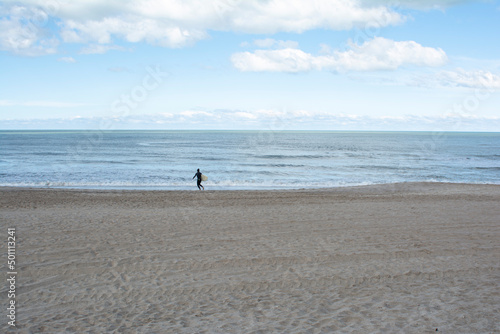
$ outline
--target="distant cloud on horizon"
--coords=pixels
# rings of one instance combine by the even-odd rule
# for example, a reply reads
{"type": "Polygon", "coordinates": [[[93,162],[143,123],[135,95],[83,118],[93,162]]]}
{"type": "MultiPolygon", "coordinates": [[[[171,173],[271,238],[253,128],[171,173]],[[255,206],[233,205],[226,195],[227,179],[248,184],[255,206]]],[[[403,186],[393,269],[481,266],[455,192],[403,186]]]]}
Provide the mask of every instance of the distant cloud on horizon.
{"type": "Polygon", "coordinates": [[[466,113],[460,114],[454,113],[451,109],[439,116],[419,116],[413,115],[391,116],[375,116],[340,114],[334,114],[301,110],[288,111],[284,110],[263,110],[254,111],[236,110],[188,110],[177,114],[167,113],[121,116],[95,117],[86,117],[78,116],[66,118],[38,119],[12,119],[2,121],[1,129],[78,129],[101,130],[140,129],[211,129],[218,130],[222,129],[263,130],[275,131],[290,130],[347,130],[390,131],[395,129],[403,131],[496,131],[500,126],[500,117],[484,117],[466,113]]]}

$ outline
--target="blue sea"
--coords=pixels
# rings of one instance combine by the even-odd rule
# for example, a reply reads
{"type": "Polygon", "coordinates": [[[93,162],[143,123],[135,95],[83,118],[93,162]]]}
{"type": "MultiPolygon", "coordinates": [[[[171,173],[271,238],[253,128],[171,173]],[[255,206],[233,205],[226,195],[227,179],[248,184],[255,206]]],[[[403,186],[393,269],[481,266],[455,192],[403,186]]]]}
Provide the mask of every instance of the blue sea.
{"type": "Polygon", "coordinates": [[[287,132],[265,131],[0,131],[0,186],[108,189],[196,189],[196,180],[192,179],[198,167],[210,179],[204,183],[206,189],[288,189],[337,187],[419,181],[461,183],[500,184],[500,133],[402,132],[316,132],[294,131],[287,132]]]}

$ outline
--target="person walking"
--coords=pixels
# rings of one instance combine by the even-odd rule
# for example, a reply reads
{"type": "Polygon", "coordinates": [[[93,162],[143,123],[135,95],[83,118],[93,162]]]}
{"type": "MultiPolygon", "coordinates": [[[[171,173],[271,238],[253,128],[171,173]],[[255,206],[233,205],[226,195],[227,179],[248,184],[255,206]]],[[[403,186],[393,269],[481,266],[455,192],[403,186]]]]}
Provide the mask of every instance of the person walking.
{"type": "Polygon", "coordinates": [[[202,180],[202,172],[201,174],[200,169],[197,169],[197,173],[193,176],[193,180],[196,176],[197,178],[197,185],[199,189],[200,190],[204,189],[203,185],[201,184],[202,180]]]}

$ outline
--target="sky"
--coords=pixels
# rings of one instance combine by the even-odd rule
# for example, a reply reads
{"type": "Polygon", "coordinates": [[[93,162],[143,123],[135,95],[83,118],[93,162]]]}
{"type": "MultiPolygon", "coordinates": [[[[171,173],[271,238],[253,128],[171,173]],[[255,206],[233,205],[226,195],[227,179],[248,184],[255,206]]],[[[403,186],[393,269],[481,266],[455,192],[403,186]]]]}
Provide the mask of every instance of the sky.
{"type": "Polygon", "coordinates": [[[78,129],[101,130],[137,129],[291,130],[452,131],[500,131],[500,1],[421,0],[136,0],[26,0],[22,1],[0,1],[0,129],[78,129]]]}

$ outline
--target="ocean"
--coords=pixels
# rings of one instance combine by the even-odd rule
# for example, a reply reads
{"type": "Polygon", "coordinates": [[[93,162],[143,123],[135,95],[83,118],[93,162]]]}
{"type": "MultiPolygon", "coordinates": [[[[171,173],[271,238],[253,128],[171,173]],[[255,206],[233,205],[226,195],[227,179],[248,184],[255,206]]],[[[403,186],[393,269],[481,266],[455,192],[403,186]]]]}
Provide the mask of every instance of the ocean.
{"type": "Polygon", "coordinates": [[[177,190],[196,189],[196,180],[192,179],[198,167],[209,179],[204,184],[206,189],[286,189],[338,187],[405,182],[435,182],[500,184],[500,133],[406,132],[372,132],[240,131],[0,131],[0,186],[105,189],[146,189],[177,190]]]}

